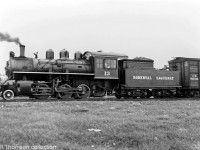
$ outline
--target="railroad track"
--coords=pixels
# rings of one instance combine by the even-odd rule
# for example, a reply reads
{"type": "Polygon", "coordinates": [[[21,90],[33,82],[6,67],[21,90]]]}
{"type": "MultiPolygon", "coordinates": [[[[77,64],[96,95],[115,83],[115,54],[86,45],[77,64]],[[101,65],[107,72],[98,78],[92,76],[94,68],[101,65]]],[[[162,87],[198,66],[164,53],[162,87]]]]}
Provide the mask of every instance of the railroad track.
{"type": "Polygon", "coordinates": [[[66,99],[58,99],[54,98],[42,99],[40,100],[27,97],[16,97],[13,99],[8,101],[3,99],[4,98],[0,97],[0,102],[45,102],[66,101],[178,101],[187,100],[196,101],[194,100],[200,101],[200,98],[143,98],[145,99],[137,98],[135,99],[131,98],[127,99],[121,98],[123,99],[118,99],[113,96],[109,96],[105,97],[92,97],[85,99],[76,99],[72,98],[66,99]]]}

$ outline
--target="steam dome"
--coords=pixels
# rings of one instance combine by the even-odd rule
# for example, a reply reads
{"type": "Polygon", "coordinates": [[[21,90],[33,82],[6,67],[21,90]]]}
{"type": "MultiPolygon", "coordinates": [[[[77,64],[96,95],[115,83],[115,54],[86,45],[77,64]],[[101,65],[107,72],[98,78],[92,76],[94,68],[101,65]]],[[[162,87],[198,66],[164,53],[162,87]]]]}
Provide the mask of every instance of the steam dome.
{"type": "Polygon", "coordinates": [[[59,54],[60,54],[60,59],[69,59],[69,52],[67,50],[63,49],[64,50],[61,50],[59,54]]]}

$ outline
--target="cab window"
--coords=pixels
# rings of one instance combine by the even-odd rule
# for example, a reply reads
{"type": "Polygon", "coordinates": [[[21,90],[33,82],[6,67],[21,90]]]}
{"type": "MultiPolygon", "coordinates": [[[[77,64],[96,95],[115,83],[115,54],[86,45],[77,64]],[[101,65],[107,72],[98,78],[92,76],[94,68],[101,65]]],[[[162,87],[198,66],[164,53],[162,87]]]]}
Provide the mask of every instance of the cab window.
{"type": "Polygon", "coordinates": [[[96,59],[97,67],[98,68],[103,68],[103,59],[96,59]]]}
{"type": "Polygon", "coordinates": [[[104,63],[104,67],[107,68],[117,69],[116,68],[116,60],[110,59],[105,59],[104,63]]]}

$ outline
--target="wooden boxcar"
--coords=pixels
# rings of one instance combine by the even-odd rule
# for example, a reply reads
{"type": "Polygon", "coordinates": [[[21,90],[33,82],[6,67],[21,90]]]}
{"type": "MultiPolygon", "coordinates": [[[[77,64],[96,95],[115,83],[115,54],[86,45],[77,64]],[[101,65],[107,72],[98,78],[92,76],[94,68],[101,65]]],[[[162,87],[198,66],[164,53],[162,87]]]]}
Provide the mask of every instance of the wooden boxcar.
{"type": "Polygon", "coordinates": [[[178,57],[168,62],[169,64],[169,70],[174,71],[180,71],[180,81],[182,88],[180,92],[185,96],[187,97],[199,96],[200,94],[199,95],[200,81],[199,82],[200,74],[200,59],[196,58],[190,58],[178,57]]]}

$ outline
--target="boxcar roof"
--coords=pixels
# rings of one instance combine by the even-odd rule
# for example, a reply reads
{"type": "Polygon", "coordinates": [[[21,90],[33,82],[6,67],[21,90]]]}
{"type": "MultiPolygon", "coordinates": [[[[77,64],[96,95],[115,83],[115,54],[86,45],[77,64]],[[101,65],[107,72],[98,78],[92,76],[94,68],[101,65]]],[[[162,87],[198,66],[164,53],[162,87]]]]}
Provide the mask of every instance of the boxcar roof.
{"type": "Polygon", "coordinates": [[[174,59],[169,61],[169,62],[178,61],[200,61],[200,58],[191,58],[181,57],[178,57],[174,58],[174,59]]]}

